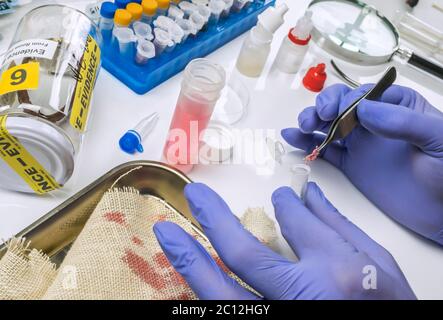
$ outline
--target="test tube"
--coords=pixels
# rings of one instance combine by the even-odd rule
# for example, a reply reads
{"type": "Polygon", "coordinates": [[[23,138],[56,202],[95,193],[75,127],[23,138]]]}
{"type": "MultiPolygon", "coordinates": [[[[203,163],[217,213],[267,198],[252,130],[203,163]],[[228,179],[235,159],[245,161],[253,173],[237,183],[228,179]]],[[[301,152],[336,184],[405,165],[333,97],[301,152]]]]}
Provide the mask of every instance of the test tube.
{"type": "Polygon", "coordinates": [[[193,33],[194,27],[194,25],[188,20],[184,19],[180,19],[176,21],[177,25],[182,29],[184,34],[182,42],[185,42],[190,34],[193,33]]]}
{"type": "Polygon", "coordinates": [[[292,178],[291,179],[291,186],[295,193],[302,199],[304,198],[305,193],[311,170],[310,166],[309,166],[305,164],[296,164],[291,167],[292,178]]]}
{"type": "Polygon", "coordinates": [[[133,2],[132,2],[127,5],[126,9],[132,16],[132,23],[133,23],[140,20],[142,16],[143,12],[143,8],[140,4],[133,2]]]}
{"type": "Polygon", "coordinates": [[[114,20],[114,28],[112,34],[113,43],[115,43],[117,40],[115,36],[115,31],[120,28],[126,28],[130,25],[132,20],[132,16],[127,10],[123,9],[118,9],[115,11],[114,20]]]}
{"type": "Polygon", "coordinates": [[[231,9],[233,5],[234,0],[221,0],[225,3],[225,7],[221,15],[222,18],[227,18],[229,16],[231,9]]]}
{"type": "Polygon", "coordinates": [[[171,6],[169,9],[168,13],[168,17],[175,20],[181,19],[183,18],[185,14],[179,7],[175,6],[171,6]]]}
{"type": "Polygon", "coordinates": [[[100,13],[99,28],[104,38],[110,38],[112,35],[112,31],[114,24],[114,17],[115,13],[118,8],[114,3],[110,2],[103,2],[100,8],[100,13]]]}
{"type": "Polygon", "coordinates": [[[194,36],[199,32],[201,31],[206,22],[204,18],[197,12],[195,12],[191,14],[190,18],[191,24],[192,22],[194,26],[194,30],[193,34],[194,36]]]}
{"type": "Polygon", "coordinates": [[[133,29],[137,40],[146,40],[150,41],[153,40],[154,36],[152,34],[152,29],[150,25],[146,23],[140,21],[136,21],[133,25],[133,29]]]}
{"type": "Polygon", "coordinates": [[[226,74],[224,69],[220,66],[206,59],[197,59],[190,62],[185,69],[180,93],[170,127],[167,140],[163,152],[163,157],[166,162],[176,167],[186,173],[192,170],[194,164],[198,163],[199,151],[199,138],[201,134],[207,127],[216,103],[220,96],[221,92],[225,85],[226,74]]]}
{"type": "Polygon", "coordinates": [[[147,40],[139,40],[136,49],[136,55],[135,60],[137,64],[141,65],[145,65],[151,58],[155,57],[155,47],[153,43],[147,40]]]}
{"type": "Polygon", "coordinates": [[[154,22],[154,26],[161,29],[166,30],[164,31],[169,31],[170,27],[176,22],[169,17],[163,16],[159,16],[154,22]]]}
{"type": "Polygon", "coordinates": [[[113,31],[113,35],[118,43],[119,50],[120,54],[126,57],[131,57],[133,52],[133,43],[135,40],[135,36],[133,30],[127,27],[118,27],[120,28],[115,28],[113,31]]]}
{"type": "Polygon", "coordinates": [[[143,0],[142,3],[143,12],[142,16],[141,21],[145,23],[151,24],[156,14],[158,7],[158,3],[154,0],[143,0]]]}
{"type": "Polygon", "coordinates": [[[158,7],[157,14],[160,15],[166,15],[170,6],[170,0],[157,0],[158,7]]]}
{"type": "Polygon", "coordinates": [[[191,14],[197,10],[197,6],[191,2],[183,1],[181,3],[180,1],[179,7],[184,13],[184,17],[182,17],[186,19],[189,18],[191,14]]]}
{"type": "Polygon", "coordinates": [[[217,24],[219,20],[221,15],[225,8],[225,4],[223,0],[212,0],[209,4],[209,8],[211,12],[211,16],[209,22],[212,24],[217,24]]]}
{"type": "Polygon", "coordinates": [[[168,31],[172,40],[177,45],[179,44],[183,41],[184,37],[184,32],[180,26],[176,23],[174,21],[174,23],[170,25],[168,31]]]}
{"type": "Polygon", "coordinates": [[[154,31],[155,38],[153,43],[154,43],[156,54],[156,56],[159,56],[165,49],[169,49],[166,51],[171,51],[174,46],[174,42],[172,41],[170,36],[168,32],[164,30],[159,28],[155,28],[154,31]]]}
{"type": "Polygon", "coordinates": [[[120,148],[125,152],[131,154],[144,151],[143,147],[142,142],[154,129],[159,119],[158,113],[154,113],[142,119],[133,129],[129,130],[120,138],[119,143],[120,148]]]}

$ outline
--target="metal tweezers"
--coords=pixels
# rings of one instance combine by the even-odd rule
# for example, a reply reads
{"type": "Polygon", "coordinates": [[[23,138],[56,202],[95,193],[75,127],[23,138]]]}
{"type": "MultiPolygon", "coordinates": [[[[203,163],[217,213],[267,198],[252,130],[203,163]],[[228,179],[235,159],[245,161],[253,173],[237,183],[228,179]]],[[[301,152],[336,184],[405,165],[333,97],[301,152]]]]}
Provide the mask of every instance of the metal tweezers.
{"type": "Polygon", "coordinates": [[[336,140],[345,138],[358,124],[357,113],[357,107],[363,99],[374,100],[380,97],[386,89],[390,87],[395,81],[397,74],[395,67],[390,67],[374,87],[357,99],[338,116],[333,122],[325,139],[320,146],[315,149],[317,153],[321,152],[327,145],[336,140]]]}

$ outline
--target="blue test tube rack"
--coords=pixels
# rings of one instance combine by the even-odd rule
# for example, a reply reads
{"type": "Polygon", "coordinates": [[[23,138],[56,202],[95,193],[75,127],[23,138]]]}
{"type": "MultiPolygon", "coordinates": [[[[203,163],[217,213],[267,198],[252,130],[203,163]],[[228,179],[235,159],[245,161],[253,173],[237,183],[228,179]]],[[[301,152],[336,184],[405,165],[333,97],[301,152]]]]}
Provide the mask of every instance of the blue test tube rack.
{"type": "MultiPolygon", "coordinates": [[[[135,63],[135,58],[120,55],[118,48],[112,42],[110,39],[105,39],[102,50],[103,56],[102,61],[103,67],[132,90],[138,94],[144,94],[175,75],[184,69],[191,60],[205,56],[237,37],[251,28],[257,23],[257,18],[259,14],[269,7],[275,5],[275,0],[259,0],[252,3],[246,8],[237,13],[231,13],[227,18],[221,19],[217,25],[209,25],[205,31],[200,31],[195,38],[190,36],[185,42],[177,46],[170,52],[163,52],[159,56],[149,60],[147,64],[142,66],[135,63]]],[[[135,57],[135,47],[133,56],[135,57]]]]}

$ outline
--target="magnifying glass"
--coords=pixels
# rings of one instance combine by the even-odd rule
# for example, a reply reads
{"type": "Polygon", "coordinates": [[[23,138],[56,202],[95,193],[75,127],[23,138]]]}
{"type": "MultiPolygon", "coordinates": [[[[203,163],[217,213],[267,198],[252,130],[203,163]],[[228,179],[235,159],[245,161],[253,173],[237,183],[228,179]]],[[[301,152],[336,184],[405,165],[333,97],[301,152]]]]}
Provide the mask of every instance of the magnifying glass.
{"type": "Polygon", "coordinates": [[[391,22],[373,7],[357,0],[313,0],[309,6],[309,10],[313,12],[312,19],[313,23],[312,38],[320,47],[344,60],[361,65],[377,65],[385,63],[397,56],[402,61],[439,78],[443,80],[443,66],[434,63],[416,54],[411,49],[399,47],[400,38],[396,28],[391,22]]]}

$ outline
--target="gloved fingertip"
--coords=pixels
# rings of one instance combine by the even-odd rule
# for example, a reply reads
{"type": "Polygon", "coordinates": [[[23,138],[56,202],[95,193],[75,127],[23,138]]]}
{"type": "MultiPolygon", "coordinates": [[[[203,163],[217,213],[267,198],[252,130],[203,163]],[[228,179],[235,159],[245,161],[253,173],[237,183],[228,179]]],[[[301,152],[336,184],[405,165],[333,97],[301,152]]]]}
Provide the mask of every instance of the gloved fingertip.
{"type": "Polygon", "coordinates": [[[324,201],[325,197],[322,191],[319,187],[315,182],[308,182],[305,193],[304,198],[304,199],[307,204],[311,203],[315,203],[319,201],[324,201]]]}
{"type": "Polygon", "coordinates": [[[295,139],[296,139],[296,135],[298,131],[296,128],[286,128],[281,130],[281,135],[287,143],[292,144],[295,139]]]}
{"type": "Polygon", "coordinates": [[[156,237],[159,242],[160,243],[166,246],[170,244],[174,243],[177,238],[176,235],[182,231],[182,230],[179,226],[174,223],[167,221],[161,221],[163,222],[158,222],[154,225],[153,230],[156,237]]]}
{"type": "Polygon", "coordinates": [[[282,204],[286,203],[288,201],[298,201],[302,202],[298,195],[294,192],[292,188],[286,186],[276,189],[273,193],[271,199],[274,206],[275,207],[282,204]]]}
{"type": "Polygon", "coordinates": [[[300,130],[304,133],[312,133],[316,128],[317,123],[316,119],[317,115],[316,115],[314,107],[308,107],[301,112],[298,117],[298,122],[300,130]]]}

